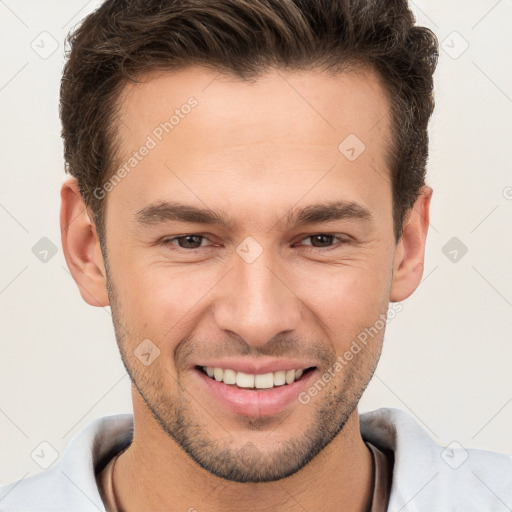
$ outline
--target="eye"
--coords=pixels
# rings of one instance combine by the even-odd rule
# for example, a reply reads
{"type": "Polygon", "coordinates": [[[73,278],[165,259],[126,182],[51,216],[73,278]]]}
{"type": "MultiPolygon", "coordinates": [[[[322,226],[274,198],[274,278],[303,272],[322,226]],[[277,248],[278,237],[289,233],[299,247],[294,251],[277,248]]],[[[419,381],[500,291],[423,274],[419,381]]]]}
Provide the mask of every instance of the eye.
{"type": "MultiPolygon", "coordinates": [[[[186,234],[162,239],[160,244],[166,246],[172,246],[173,249],[182,250],[190,252],[198,249],[211,247],[214,245],[203,245],[203,241],[209,240],[204,235],[194,234],[186,234]]],[[[323,233],[318,233],[303,238],[300,240],[311,240],[312,244],[302,244],[310,247],[306,250],[319,250],[322,252],[326,252],[337,248],[342,245],[350,243],[350,240],[333,234],[323,233]],[[337,239],[338,243],[333,244],[337,239]]]]}
{"type": "Polygon", "coordinates": [[[319,249],[325,252],[335,249],[341,245],[350,243],[350,240],[333,234],[319,233],[320,234],[309,235],[301,240],[306,240],[311,239],[312,243],[310,247],[313,249],[319,249]],[[340,242],[332,246],[334,240],[338,240],[340,242]]]}
{"type": "Polygon", "coordinates": [[[192,250],[200,248],[203,240],[207,240],[205,236],[194,234],[189,234],[163,239],[161,242],[162,245],[169,245],[176,246],[180,249],[188,250],[192,250]]]}

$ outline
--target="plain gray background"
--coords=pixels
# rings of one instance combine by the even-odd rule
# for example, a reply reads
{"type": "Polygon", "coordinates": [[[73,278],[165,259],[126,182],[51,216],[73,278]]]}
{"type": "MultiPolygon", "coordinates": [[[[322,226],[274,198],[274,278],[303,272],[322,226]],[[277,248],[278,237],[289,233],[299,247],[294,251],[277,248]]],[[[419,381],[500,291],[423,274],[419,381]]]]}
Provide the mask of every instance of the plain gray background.
{"type": "MultiPolygon", "coordinates": [[[[411,4],[419,23],[433,29],[441,43],[439,66],[436,75],[436,110],[430,127],[431,141],[427,183],[434,188],[424,278],[417,291],[403,303],[403,311],[388,325],[382,357],[373,380],[361,401],[360,412],[381,407],[399,407],[413,416],[437,442],[512,453],[512,343],[512,271],[511,211],[512,207],[512,75],[510,71],[512,2],[508,0],[462,0],[447,2],[424,0],[411,4]]],[[[59,223],[60,187],[65,176],[58,113],[59,82],[63,63],[63,44],[66,33],[100,2],[0,0],[1,105],[0,198],[1,257],[0,276],[1,347],[0,430],[0,485],[34,474],[53,461],[79,429],[98,416],[131,411],[130,385],[117,351],[109,308],[94,308],[84,303],[67,269],[61,248],[59,223]]]]}

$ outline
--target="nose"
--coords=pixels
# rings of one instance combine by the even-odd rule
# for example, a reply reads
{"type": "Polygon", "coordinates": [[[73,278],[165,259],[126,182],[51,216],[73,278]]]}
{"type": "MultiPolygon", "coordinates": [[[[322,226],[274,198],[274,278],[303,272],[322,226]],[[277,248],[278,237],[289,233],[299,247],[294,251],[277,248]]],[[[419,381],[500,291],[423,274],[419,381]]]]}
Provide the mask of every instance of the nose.
{"type": "Polygon", "coordinates": [[[237,335],[250,345],[257,346],[263,345],[275,336],[288,331],[295,331],[300,323],[302,302],[294,292],[290,277],[290,272],[283,269],[284,265],[278,263],[276,258],[271,257],[271,250],[267,249],[254,261],[249,263],[236,254],[234,258],[235,267],[222,282],[222,288],[215,301],[214,314],[215,321],[218,328],[237,335]]]}

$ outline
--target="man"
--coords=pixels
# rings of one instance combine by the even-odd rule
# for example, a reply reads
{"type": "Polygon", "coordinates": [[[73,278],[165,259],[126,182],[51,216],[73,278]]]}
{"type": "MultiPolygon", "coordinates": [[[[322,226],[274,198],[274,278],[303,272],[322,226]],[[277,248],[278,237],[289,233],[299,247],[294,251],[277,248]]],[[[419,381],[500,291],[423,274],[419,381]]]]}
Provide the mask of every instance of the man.
{"type": "Polygon", "coordinates": [[[427,125],[433,108],[432,77],[437,61],[437,39],[428,29],[417,27],[405,1],[182,0],[170,1],[107,1],[86,19],[73,35],[61,89],[61,112],[67,169],[72,176],[62,186],[61,228],[65,258],[85,302],[96,307],[110,305],[121,357],[132,381],[133,414],[101,418],[82,429],[53,468],[0,490],[1,510],[214,511],[391,511],[505,510],[512,505],[512,456],[470,449],[467,462],[455,469],[444,462],[439,448],[406,413],[388,408],[358,416],[357,404],[379,361],[389,308],[410,297],[422,279],[432,189],[424,183],[428,148],[427,125]]]}

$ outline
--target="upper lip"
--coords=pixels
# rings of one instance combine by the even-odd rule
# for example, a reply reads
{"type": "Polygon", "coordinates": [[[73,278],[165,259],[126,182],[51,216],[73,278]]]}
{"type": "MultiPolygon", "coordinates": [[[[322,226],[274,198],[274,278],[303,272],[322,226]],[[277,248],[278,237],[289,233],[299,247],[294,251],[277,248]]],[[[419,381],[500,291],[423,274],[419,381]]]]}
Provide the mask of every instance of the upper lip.
{"type": "Polygon", "coordinates": [[[232,359],[223,359],[203,361],[194,365],[205,367],[216,367],[224,369],[231,369],[237,372],[241,372],[251,374],[263,374],[282,370],[286,371],[294,369],[300,369],[304,370],[316,365],[312,362],[289,359],[257,359],[259,360],[237,359],[232,359]]]}

